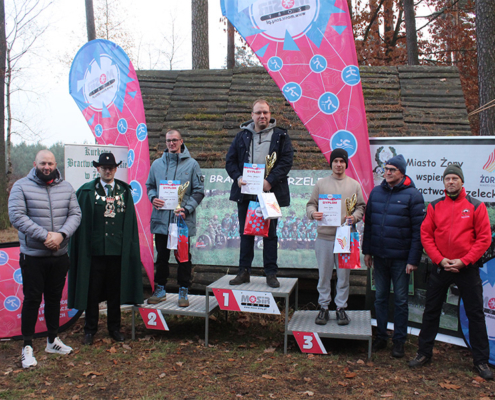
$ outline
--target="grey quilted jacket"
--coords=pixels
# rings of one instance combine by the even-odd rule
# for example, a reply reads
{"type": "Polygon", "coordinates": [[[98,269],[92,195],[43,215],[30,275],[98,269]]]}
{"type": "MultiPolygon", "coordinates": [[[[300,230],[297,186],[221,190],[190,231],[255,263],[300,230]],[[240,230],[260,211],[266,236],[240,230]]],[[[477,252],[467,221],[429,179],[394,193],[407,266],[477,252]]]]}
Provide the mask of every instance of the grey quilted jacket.
{"type": "Polygon", "coordinates": [[[81,213],[73,187],[66,181],[61,178],[58,170],[58,176],[49,186],[37,177],[33,168],[27,176],[17,181],[12,187],[8,203],[9,217],[12,224],[18,231],[21,253],[35,257],[58,256],[66,254],[69,240],[79,226],[81,219],[81,213]],[[63,233],[67,236],[60,246],[59,250],[55,252],[43,246],[49,231],[63,233]]]}

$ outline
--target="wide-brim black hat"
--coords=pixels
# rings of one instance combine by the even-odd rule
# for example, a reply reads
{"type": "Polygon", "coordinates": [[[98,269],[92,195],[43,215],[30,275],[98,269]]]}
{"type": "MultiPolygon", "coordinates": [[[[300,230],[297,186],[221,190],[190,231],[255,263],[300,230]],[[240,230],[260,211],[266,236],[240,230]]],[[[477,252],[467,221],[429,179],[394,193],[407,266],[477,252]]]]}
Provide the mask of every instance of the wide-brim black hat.
{"type": "Polygon", "coordinates": [[[121,162],[117,164],[114,155],[111,153],[101,153],[99,157],[99,158],[98,162],[94,161],[93,162],[94,167],[97,168],[101,166],[111,166],[118,167],[122,162],[121,160],[121,162]]]}

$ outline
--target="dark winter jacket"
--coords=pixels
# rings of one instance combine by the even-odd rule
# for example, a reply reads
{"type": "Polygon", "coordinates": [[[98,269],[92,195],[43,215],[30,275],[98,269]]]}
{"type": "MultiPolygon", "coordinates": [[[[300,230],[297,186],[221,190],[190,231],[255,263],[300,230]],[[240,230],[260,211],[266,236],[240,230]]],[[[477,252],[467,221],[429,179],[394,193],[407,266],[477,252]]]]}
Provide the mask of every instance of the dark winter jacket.
{"type": "MultiPolygon", "coordinates": [[[[290,138],[286,130],[275,127],[272,136],[269,151],[269,155],[276,151],[277,156],[277,160],[273,168],[266,179],[272,187],[271,191],[274,193],[280,206],[283,207],[290,205],[290,195],[288,183],[288,174],[292,167],[293,161],[293,150],[290,138]]],[[[253,134],[250,130],[244,129],[237,134],[229,149],[226,158],[226,169],[233,182],[231,189],[230,200],[239,202],[243,201],[244,197],[238,185],[238,179],[243,173],[244,163],[249,163],[249,158],[250,146],[253,134]]]]}
{"type": "Polygon", "coordinates": [[[79,226],[81,219],[81,213],[74,190],[70,184],[61,178],[58,170],[58,176],[48,185],[36,176],[34,167],[27,176],[17,181],[12,187],[8,204],[9,217],[12,224],[18,231],[21,253],[31,256],[39,257],[58,256],[66,254],[69,240],[79,226]],[[50,250],[44,244],[49,232],[57,232],[65,234],[65,238],[60,245],[59,250],[55,251],[50,250]]]}
{"type": "Polygon", "coordinates": [[[425,206],[423,197],[409,177],[405,176],[402,182],[392,188],[384,181],[378,186],[374,188],[370,194],[366,208],[363,247],[363,254],[386,258],[407,260],[407,264],[418,266],[422,255],[422,249],[420,233],[421,226],[425,213],[425,206]]]}

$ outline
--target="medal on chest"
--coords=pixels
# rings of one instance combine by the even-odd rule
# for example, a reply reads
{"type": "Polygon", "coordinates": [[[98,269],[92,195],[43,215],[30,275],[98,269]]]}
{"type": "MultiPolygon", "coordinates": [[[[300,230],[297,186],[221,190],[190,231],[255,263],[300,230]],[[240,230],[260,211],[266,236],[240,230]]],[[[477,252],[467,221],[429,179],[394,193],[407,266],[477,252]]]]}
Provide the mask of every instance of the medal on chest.
{"type": "MultiPolygon", "coordinates": [[[[117,213],[121,212],[122,214],[125,210],[125,207],[123,198],[123,194],[119,194],[115,196],[109,197],[111,196],[102,196],[95,191],[95,197],[97,202],[101,200],[105,203],[105,207],[104,216],[106,218],[115,218],[117,213]]],[[[117,188],[121,188],[118,185],[117,188]]]]}

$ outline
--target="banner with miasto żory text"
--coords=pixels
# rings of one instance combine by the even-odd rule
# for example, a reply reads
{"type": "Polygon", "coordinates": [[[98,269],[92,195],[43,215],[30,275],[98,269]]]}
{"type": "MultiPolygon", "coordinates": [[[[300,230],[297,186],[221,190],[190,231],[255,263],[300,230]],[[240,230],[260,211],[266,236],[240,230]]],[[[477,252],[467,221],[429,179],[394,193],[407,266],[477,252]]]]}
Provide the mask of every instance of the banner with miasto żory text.
{"type": "Polygon", "coordinates": [[[151,204],[147,199],[145,183],[149,174],[150,164],[147,128],[141,92],[137,76],[131,61],[121,47],[107,40],[97,39],[87,43],[79,50],[72,64],[69,79],[69,87],[70,93],[86,119],[98,143],[106,145],[127,146],[129,150],[127,158],[128,180],[131,187],[136,210],[142,262],[152,285],[154,281],[153,244],[150,228],[151,204]]]}
{"type": "Polygon", "coordinates": [[[364,102],[351,22],[346,0],[221,0],[222,12],[245,39],[284,94],[328,161],[332,150],[338,148],[344,148],[349,154],[349,166],[346,173],[362,184],[363,194],[366,200],[373,186],[367,125],[364,102]]]}

